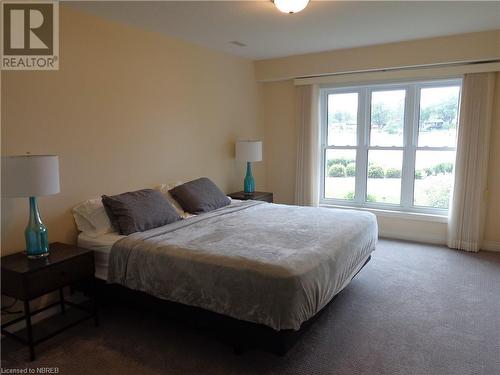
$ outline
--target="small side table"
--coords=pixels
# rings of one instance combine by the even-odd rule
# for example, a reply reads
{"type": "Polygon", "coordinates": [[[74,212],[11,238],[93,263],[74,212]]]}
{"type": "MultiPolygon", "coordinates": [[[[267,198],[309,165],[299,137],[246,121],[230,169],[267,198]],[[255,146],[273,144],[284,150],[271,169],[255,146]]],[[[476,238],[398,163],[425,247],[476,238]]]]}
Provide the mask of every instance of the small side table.
{"type": "Polygon", "coordinates": [[[93,251],[79,248],[75,246],[59,243],[52,243],[50,247],[50,253],[48,257],[37,259],[28,259],[24,253],[18,253],[6,256],[1,258],[1,294],[24,301],[24,316],[20,317],[1,325],[1,333],[29,346],[31,362],[35,359],[35,346],[40,343],[85,320],[93,318],[97,327],[99,323],[97,306],[95,295],[92,289],[92,307],[90,308],[68,301],[64,299],[63,288],[81,282],[87,282],[93,287],[95,268],[93,251]],[[61,313],[64,314],[66,305],[85,311],[85,316],[64,326],[45,336],[34,338],[31,317],[60,304],[61,313]],[[30,310],[30,300],[59,289],[59,300],[35,311],[30,310]],[[6,328],[23,320],[26,324],[27,338],[6,330],[6,328]]]}
{"type": "Polygon", "coordinates": [[[243,191],[239,191],[239,192],[232,193],[227,196],[231,197],[232,199],[241,200],[254,200],[263,201],[271,203],[273,203],[273,193],[271,192],[256,192],[248,194],[243,191]]]}

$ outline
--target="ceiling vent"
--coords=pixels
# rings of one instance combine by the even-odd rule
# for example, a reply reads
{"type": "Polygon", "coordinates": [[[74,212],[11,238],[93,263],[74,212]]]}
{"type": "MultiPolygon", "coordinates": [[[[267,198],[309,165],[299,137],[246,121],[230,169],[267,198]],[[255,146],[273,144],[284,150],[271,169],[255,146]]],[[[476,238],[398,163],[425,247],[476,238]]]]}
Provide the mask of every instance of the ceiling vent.
{"type": "Polygon", "coordinates": [[[231,41],[228,43],[241,47],[245,47],[248,45],[239,41],[231,41]]]}

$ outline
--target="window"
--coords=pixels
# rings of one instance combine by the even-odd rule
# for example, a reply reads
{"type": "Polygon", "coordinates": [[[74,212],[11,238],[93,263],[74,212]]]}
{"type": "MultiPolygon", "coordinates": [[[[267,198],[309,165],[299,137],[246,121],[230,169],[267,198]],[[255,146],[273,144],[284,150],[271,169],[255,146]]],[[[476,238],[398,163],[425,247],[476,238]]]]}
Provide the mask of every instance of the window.
{"type": "Polygon", "coordinates": [[[321,203],[437,214],[446,214],[452,189],[461,84],[461,79],[453,80],[365,86],[345,88],[325,88],[321,90],[322,155],[321,192],[321,203]]]}

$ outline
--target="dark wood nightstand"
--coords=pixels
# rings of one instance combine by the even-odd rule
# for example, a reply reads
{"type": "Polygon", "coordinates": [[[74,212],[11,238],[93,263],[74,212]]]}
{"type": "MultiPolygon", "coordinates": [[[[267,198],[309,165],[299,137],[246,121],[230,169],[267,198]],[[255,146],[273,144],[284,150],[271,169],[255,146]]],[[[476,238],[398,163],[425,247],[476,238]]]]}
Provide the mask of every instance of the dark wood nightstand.
{"type": "Polygon", "coordinates": [[[231,197],[232,199],[243,200],[254,200],[263,201],[271,203],[273,203],[273,193],[269,192],[256,192],[248,194],[243,191],[239,191],[239,192],[232,193],[227,196],[231,197]]]}
{"type": "Polygon", "coordinates": [[[30,361],[35,359],[34,346],[75,325],[90,318],[94,318],[95,325],[99,325],[96,299],[92,297],[92,307],[90,308],[65,300],[62,288],[79,283],[85,283],[93,287],[95,267],[93,251],[88,250],[61,243],[51,243],[50,248],[50,253],[48,257],[37,259],[28,259],[24,253],[18,253],[7,256],[1,258],[1,294],[24,301],[24,316],[18,318],[1,325],[1,333],[18,341],[28,346],[30,350],[30,361]],[[86,315],[70,323],[43,337],[34,337],[31,320],[32,316],[60,304],[61,313],[65,315],[65,304],[84,311],[86,315]],[[35,311],[30,310],[30,300],[59,289],[59,300],[35,311]],[[24,320],[26,324],[27,338],[6,330],[7,327],[24,320]]]}

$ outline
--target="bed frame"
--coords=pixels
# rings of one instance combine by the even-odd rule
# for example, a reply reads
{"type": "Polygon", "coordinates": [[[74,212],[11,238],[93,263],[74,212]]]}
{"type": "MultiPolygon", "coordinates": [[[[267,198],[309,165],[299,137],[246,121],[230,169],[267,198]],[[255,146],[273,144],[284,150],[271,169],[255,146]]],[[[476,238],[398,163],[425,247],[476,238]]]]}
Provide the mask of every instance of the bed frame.
{"type": "MultiPolygon", "coordinates": [[[[143,292],[135,291],[117,284],[108,284],[101,280],[97,280],[97,297],[101,304],[106,305],[112,301],[131,307],[143,309],[147,308],[194,327],[200,332],[216,338],[232,346],[235,354],[239,355],[249,349],[257,348],[280,356],[285,355],[308,329],[336,296],[319,312],[313,317],[302,324],[301,328],[297,331],[289,329],[277,331],[267,326],[240,320],[200,308],[160,299],[143,292]]],[[[365,263],[353,277],[353,279],[370,260],[370,255],[365,263]]]]}

